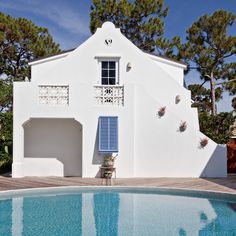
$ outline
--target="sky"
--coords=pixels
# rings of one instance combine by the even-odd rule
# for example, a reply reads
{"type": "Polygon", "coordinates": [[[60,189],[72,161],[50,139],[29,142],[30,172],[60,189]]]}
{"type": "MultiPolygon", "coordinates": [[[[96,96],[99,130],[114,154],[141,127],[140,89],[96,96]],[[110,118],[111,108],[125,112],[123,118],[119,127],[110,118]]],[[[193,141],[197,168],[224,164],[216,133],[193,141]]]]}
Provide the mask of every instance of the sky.
{"type": "MultiPolygon", "coordinates": [[[[14,17],[23,17],[32,20],[37,25],[48,28],[55,41],[60,44],[62,50],[70,49],[78,46],[91,35],[89,30],[90,10],[91,0],[0,0],[0,9],[3,13],[8,14],[14,17]]],[[[205,14],[211,15],[215,10],[220,9],[230,11],[236,14],[236,0],[165,0],[165,5],[169,7],[169,13],[165,20],[165,36],[168,38],[178,35],[184,42],[186,35],[186,30],[201,16],[205,14]]],[[[224,92],[224,97],[218,104],[218,111],[228,111],[232,110],[231,103],[232,97],[230,97],[224,92]]],[[[185,78],[186,84],[199,83],[199,74],[195,71],[188,74],[185,78]]],[[[236,22],[229,32],[232,35],[236,36],[236,22]]]]}

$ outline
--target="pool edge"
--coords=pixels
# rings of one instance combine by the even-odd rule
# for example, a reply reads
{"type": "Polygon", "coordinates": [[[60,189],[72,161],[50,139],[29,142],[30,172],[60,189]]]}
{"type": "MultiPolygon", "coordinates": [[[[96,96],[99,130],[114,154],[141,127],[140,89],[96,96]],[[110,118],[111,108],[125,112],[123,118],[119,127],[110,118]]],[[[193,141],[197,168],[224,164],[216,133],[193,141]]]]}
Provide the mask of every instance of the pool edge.
{"type": "Polygon", "coordinates": [[[196,197],[200,196],[201,197],[206,197],[221,198],[221,199],[225,197],[228,198],[236,199],[236,192],[234,193],[220,191],[208,190],[191,189],[185,188],[166,187],[152,186],[99,186],[87,185],[89,186],[63,186],[49,187],[33,188],[29,188],[9,190],[4,190],[0,191],[0,199],[3,198],[10,198],[19,197],[23,195],[27,196],[35,196],[43,194],[58,194],[62,193],[63,194],[73,192],[77,190],[100,190],[104,189],[117,190],[139,190],[137,191],[146,190],[150,191],[152,190],[158,192],[158,191],[162,193],[169,193],[186,196],[193,194],[197,196],[196,197]]]}

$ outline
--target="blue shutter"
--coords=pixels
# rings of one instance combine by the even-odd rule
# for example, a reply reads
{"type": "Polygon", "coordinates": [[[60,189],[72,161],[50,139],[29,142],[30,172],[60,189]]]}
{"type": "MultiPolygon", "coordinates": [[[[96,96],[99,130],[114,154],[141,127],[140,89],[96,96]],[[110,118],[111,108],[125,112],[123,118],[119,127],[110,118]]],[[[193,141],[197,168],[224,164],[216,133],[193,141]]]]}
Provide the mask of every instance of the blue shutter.
{"type": "Polygon", "coordinates": [[[109,146],[110,150],[112,150],[114,152],[118,152],[118,118],[116,117],[110,117],[109,120],[109,146]]]}
{"type": "Polygon", "coordinates": [[[109,123],[109,121],[108,117],[100,117],[99,126],[99,148],[100,152],[102,150],[108,150],[109,146],[108,145],[109,131],[108,127],[109,123]]]}
{"type": "Polygon", "coordinates": [[[111,153],[114,152],[118,152],[118,117],[99,117],[99,151],[102,152],[107,152],[111,153]]]}

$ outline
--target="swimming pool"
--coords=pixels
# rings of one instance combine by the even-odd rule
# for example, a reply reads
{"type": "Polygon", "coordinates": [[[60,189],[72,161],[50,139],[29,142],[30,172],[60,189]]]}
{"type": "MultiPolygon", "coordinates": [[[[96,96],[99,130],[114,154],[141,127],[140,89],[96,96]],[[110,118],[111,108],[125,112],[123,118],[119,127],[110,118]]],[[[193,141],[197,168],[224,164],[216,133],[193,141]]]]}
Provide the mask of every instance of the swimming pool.
{"type": "Polygon", "coordinates": [[[80,188],[78,189],[56,189],[50,190],[18,192],[11,194],[0,194],[0,235],[6,236],[11,235],[41,236],[74,235],[96,235],[100,236],[131,235],[161,235],[165,236],[172,235],[210,235],[236,235],[236,196],[230,196],[207,193],[188,192],[168,190],[138,188],[80,188]]]}

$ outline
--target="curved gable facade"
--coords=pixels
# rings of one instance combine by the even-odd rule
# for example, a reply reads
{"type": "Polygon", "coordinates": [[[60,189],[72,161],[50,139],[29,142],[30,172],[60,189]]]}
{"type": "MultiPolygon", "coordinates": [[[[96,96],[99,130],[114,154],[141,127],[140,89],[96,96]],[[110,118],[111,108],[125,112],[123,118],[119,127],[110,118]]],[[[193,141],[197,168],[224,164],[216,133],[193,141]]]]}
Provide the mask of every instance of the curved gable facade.
{"type": "Polygon", "coordinates": [[[30,63],[32,71],[31,81],[23,83],[14,82],[14,142],[13,177],[34,176],[70,176],[93,177],[99,176],[99,168],[103,161],[104,156],[108,154],[116,156],[116,169],[117,177],[221,177],[226,176],[226,150],[209,139],[205,147],[200,146],[200,140],[207,137],[199,131],[199,127],[197,110],[191,107],[191,94],[183,85],[183,80],[185,64],[145,53],[132,44],[112,23],[106,22],[86,41],[76,49],[57,55],[37,60],[30,63]],[[185,124],[185,130],[181,130],[181,125],[185,124]],[[164,109],[164,114],[159,113],[164,109]],[[99,120],[103,120],[102,126],[99,120]]]}

